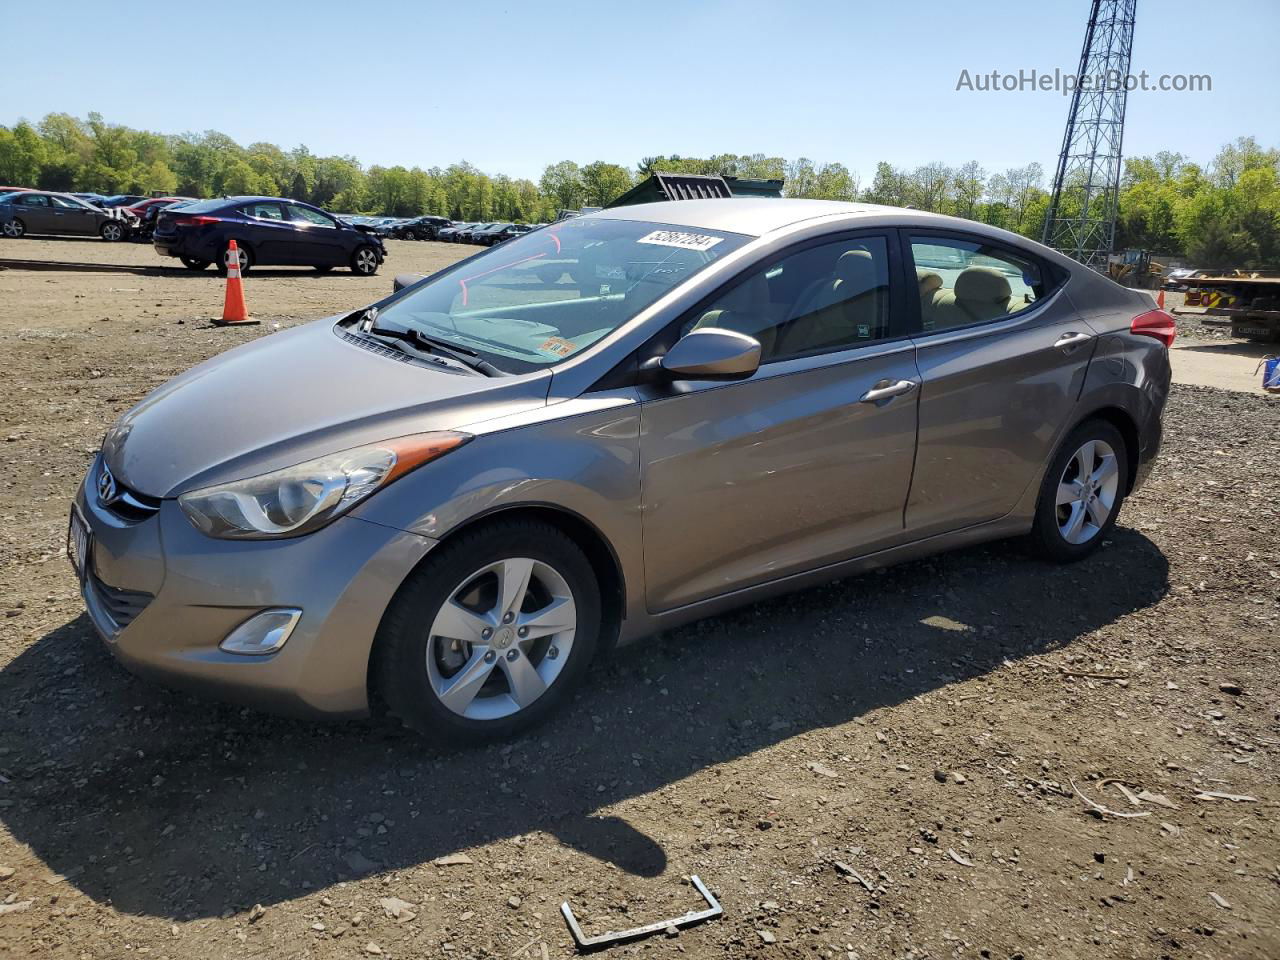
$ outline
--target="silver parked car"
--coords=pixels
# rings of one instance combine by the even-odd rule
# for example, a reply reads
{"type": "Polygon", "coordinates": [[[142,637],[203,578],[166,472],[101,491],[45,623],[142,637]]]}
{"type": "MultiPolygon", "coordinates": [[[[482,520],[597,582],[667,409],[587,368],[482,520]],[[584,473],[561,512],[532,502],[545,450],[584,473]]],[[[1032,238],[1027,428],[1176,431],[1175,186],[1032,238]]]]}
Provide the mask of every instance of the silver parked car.
{"type": "Polygon", "coordinates": [[[593,658],[610,647],[771,594],[979,541],[1025,534],[1047,558],[1076,561],[1097,549],[1158,452],[1174,323],[1149,300],[1027,239],[976,223],[894,208],[800,200],[717,199],[625,207],[558,222],[450,267],[365,309],[267,336],[211,359],[153,392],[112,426],[73,504],[69,541],[91,619],[117,658],[138,673],[273,709],[336,715],[386,711],[420,732],[458,739],[507,735],[543,717],[566,698],[593,658]]]}

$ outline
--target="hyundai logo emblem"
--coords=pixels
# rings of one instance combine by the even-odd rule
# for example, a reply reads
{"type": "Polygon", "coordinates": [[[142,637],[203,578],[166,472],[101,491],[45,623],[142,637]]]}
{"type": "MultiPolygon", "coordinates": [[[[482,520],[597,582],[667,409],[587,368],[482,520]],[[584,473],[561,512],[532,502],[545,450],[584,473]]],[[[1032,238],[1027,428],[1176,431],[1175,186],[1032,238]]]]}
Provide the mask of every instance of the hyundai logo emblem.
{"type": "Polygon", "coordinates": [[[115,502],[120,496],[114,476],[104,463],[97,481],[97,491],[99,500],[102,505],[108,506],[115,502]]]}

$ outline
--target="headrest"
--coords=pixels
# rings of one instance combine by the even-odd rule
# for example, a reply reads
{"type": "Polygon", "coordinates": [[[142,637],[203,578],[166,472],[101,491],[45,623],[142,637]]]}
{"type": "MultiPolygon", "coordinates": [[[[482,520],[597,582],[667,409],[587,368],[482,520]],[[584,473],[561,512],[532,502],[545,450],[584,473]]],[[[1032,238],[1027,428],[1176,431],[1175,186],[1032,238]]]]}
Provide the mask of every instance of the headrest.
{"type": "Polygon", "coordinates": [[[943,286],[943,281],[939,274],[917,267],[916,271],[920,295],[925,295],[930,294],[939,289],[943,286]]]}
{"type": "MultiPolygon", "coordinates": [[[[853,293],[860,293],[878,286],[876,265],[868,250],[848,250],[838,258],[835,268],[835,275],[842,285],[847,284],[853,287],[853,293]]],[[[848,296],[850,292],[842,291],[842,295],[848,296]]]]}
{"type": "Polygon", "coordinates": [[[957,299],[978,302],[998,302],[1007,301],[1011,295],[1011,287],[1007,278],[999,271],[993,268],[973,266],[963,270],[956,279],[954,290],[957,299]]]}

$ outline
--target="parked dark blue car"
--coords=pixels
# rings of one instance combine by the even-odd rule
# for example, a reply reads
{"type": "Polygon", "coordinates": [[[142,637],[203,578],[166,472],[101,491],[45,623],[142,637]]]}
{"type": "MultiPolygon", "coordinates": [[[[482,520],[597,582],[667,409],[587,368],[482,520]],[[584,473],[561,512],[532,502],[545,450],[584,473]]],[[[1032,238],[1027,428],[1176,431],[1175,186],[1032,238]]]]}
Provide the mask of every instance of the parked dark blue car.
{"type": "Polygon", "coordinates": [[[382,240],[367,227],[350,225],[309,204],[281,198],[237,196],[185,204],[178,208],[159,212],[153,240],[156,251],[164,256],[178,257],[190,269],[203,270],[212,262],[222,274],[226,271],[228,245],[233,238],[237,242],[242,272],[256,265],[305,265],[322,272],[344,264],[359,275],[373,276],[387,255],[382,240]]]}

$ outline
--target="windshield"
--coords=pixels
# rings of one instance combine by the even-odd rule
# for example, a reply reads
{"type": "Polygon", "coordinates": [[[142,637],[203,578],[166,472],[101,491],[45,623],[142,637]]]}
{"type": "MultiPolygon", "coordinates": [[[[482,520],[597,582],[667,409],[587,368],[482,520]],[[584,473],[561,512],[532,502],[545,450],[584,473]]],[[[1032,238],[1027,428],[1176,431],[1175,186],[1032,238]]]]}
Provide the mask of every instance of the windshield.
{"type": "Polygon", "coordinates": [[[722,231],[622,220],[582,218],[564,221],[511,240],[488,252],[455,265],[379,311],[378,325],[407,327],[475,352],[505,372],[522,373],[547,367],[581,352],[719,258],[739,248],[751,238],[722,231]]]}

